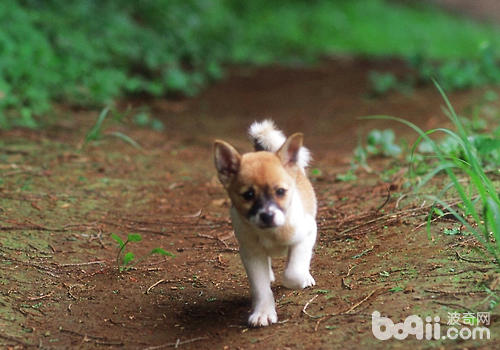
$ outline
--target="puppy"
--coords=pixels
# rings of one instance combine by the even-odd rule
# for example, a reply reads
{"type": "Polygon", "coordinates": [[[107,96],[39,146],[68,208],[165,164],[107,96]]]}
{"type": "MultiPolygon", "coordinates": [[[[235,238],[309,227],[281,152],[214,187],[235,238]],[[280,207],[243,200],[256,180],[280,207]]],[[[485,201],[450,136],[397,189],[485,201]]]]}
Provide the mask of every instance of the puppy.
{"type": "Polygon", "coordinates": [[[234,229],[240,248],[240,255],[249,279],[252,301],[252,310],[248,320],[249,325],[254,327],[267,326],[278,321],[272,290],[270,286],[275,279],[271,266],[271,256],[287,255],[287,262],[283,277],[283,285],[288,288],[299,289],[315,285],[315,281],[309,272],[310,264],[317,233],[316,217],[317,205],[314,190],[305,173],[305,169],[310,159],[310,153],[303,145],[303,135],[299,132],[287,138],[277,129],[271,119],[260,122],[254,122],[249,129],[249,135],[256,151],[241,155],[234,147],[224,141],[216,140],[214,146],[215,165],[220,180],[232,202],[230,213],[234,229]]]}

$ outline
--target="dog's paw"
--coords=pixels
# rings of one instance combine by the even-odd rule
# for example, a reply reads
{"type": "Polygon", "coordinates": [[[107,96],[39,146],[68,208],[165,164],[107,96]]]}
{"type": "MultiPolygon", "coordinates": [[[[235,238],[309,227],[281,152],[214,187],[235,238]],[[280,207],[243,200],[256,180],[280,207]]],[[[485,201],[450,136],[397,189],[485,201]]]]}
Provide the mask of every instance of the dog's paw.
{"type": "Polygon", "coordinates": [[[310,273],[308,271],[307,275],[304,280],[302,286],[302,288],[305,288],[310,287],[316,285],[316,283],[314,279],[310,273]]]}
{"type": "Polygon", "coordinates": [[[286,271],[283,277],[283,285],[288,288],[293,289],[303,289],[309,287],[314,286],[316,283],[312,275],[308,272],[304,274],[290,273],[286,271]]]}
{"type": "Polygon", "coordinates": [[[278,319],[276,311],[273,307],[268,309],[264,309],[256,310],[249,316],[248,323],[251,327],[259,327],[268,326],[272,324],[272,323],[276,323],[278,319]]]}

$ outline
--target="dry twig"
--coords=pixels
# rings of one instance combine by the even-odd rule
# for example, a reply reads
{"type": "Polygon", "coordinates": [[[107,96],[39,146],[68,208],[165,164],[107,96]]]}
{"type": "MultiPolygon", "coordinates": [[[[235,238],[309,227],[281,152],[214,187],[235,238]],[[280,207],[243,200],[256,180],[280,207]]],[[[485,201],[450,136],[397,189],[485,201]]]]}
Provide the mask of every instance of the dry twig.
{"type": "Polygon", "coordinates": [[[303,308],[302,311],[304,314],[311,318],[316,319],[320,317],[322,316],[316,316],[312,315],[307,312],[307,308],[311,302],[312,303],[318,296],[318,294],[317,294],[307,302],[306,303],[303,308]]]}
{"type": "Polygon", "coordinates": [[[196,337],[198,338],[194,338],[183,341],[180,341],[180,339],[176,339],[178,340],[175,342],[163,344],[161,345],[148,347],[143,350],[154,350],[161,349],[169,347],[172,347],[177,348],[181,345],[192,343],[200,340],[209,339],[206,337],[196,337]]]}
{"type": "Polygon", "coordinates": [[[351,275],[351,271],[357,266],[355,265],[351,265],[353,266],[350,266],[347,272],[346,276],[342,277],[341,282],[342,280],[342,286],[346,288],[347,289],[351,290],[353,288],[344,280],[347,278],[351,275]]]}
{"type": "Polygon", "coordinates": [[[353,311],[358,307],[369,299],[370,299],[371,296],[381,289],[382,288],[377,288],[379,289],[376,289],[371,292],[364,298],[362,300],[355,304],[350,308],[346,311],[343,313],[347,314],[351,313],[353,311]]]}
{"type": "Polygon", "coordinates": [[[35,297],[29,297],[27,298],[31,301],[35,301],[44,299],[49,297],[53,295],[54,291],[51,291],[50,293],[43,295],[35,297]]]}
{"type": "Polygon", "coordinates": [[[479,259],[473,259],[465,257],[461,255],[460,255],[458,251],[455,251],[456,254],[458,259],[468,262],[475,263],[482,263],[487,264],[485,263],[490,263],[490,261],[487,261],[479,259]]]}
{"type": "Polygon", "coordinates": [[[69,263],[57,265],[60,267],[80,266],[84,266],[98,264],[106,264],[107,262],[108,261],[100,260],[99,261],[95,261],[78,263],[69,263]]]}
{"type": "Polygon", "coordinates": [[[160,284],[164,282],[166,282],[166,280],[164,279],[160,279],[160,280],[156,282],[152,285],[146,290],[145,294],[149,294],[150,291],[155,287],[160,284]]]}

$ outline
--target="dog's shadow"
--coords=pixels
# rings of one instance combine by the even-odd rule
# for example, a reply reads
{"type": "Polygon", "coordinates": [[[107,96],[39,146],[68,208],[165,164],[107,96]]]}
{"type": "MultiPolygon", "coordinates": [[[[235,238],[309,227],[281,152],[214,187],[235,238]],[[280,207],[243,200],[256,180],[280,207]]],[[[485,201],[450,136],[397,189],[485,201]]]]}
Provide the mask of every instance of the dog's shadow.
{"type": "Polygon", "coordinates": [[[218,330],[229,327],[241,328],[245,327],[251,305],[250,297],[240,296],[230,297],[225,299],[212,301],[201,298],[194,304],[185,305],[180,315],[182,322],[186,329],[191,328],[195,330],[204,329],[205,331],[218,330]]]}

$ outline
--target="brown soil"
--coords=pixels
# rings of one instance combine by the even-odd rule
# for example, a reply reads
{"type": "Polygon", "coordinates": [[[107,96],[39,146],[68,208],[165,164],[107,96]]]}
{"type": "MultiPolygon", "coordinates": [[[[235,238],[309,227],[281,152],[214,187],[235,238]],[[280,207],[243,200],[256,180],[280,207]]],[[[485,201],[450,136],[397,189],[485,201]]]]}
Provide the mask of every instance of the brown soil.
{"type": "Polygon", "coordinates": [[[489,20],[494,23],[498,23],[500,19],[500,3],[495,0],[477,0],[473,1],[465,0],[430,0],[449,10],[458,14],[476,17],[476,18],[484,20],[489,20]]]}
{"type": "MultiPolygon", "coordinates": [[[[397,124],[356,119],[364,115],[387,114],[406,118],[426,129],[446,124],[437,90],[431,87],[419,88],[411,94],[393,93],[382,98],[369,98],[366,76],[370,70],[388,70],[401,75],[406,70],[398,61],[372,61],[341,58],[310,68],[236,68],[223,80],[195,99],[147,101],[153,115],[165,123],[164,133],[136,126],[126,118],[122,125],[109,120],[104,132],[119,130],[140,143],[144,149],[138,150],[116,138],[108,137],[81,147],[83,138],[95,121],[97,112],[60,108],[58,122],[44,131],[2,131],[0,206],[0,348],[83,349],[156,349],[174,347],[185,349],[328,349],[435,347],[452,348],[494,348],[499,328],[498,311],[492,313],[491,340],[461,341],[444,340],[418,341],[410,335],[407,341],[377,341],[371,332],[371,313],[376,310],[398,323],[411,314],[440,316],[445,328],[448,312],[483,311],[489,310],[484,287],[499,277],[489,262],[476,262],[475,241],[471,236],[446,236],[441,233],[443,227],[457,226],[455,222],[435,222],[430,240],[423,225],[428,207],[404,187],[402,160],[370,160],[374,173],[359,172],[357,182],[337,182],[336,175],[347,170],[358,136],[375,127],[392,128],[412,140],[415,135],[397,124]],[[319,236],[311,269],[318,286],[298,292],[280,287],[279,279],[273,287],[280,323],[263,329],[248,329],[246,323],[250,303],[248,286],[228,217],[228,202],[212,168],[211,140],[222,137],[242,150],[250,149],[244,133],[251,121],[270,116],[287,132],[302,131],[315,159],[312,179],[319,198],[319,236]],[[138,256],[145,256],[152,248],[161,247],[175,254],[173,258],[148,257],[129,270],[120,272],[115,262],[117,247],[110,234],[140,233],[144,240],[127,246],[138,256]]],[[[452,103],[461,111],[478,100],[481,91],[451,94],[452,103]]],[[[274,264],[278,277],[284,262],[279,259],[274,264]]],[[[133,101],[131,107],[145,102],[133,101]]]]}

